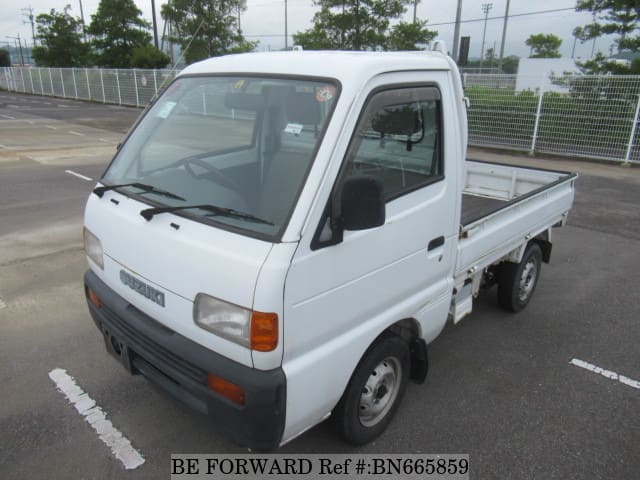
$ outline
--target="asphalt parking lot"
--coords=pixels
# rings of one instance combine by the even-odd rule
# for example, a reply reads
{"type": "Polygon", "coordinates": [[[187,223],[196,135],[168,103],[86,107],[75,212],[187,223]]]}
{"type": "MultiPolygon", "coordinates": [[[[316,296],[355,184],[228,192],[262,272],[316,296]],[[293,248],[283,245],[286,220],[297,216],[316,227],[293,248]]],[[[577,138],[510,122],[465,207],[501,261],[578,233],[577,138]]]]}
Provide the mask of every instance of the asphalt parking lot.
{"type": "MultiPolygon", "coordinates": [[[[282,448],[283,452],[312,453],[469,453],[472,478],[591,478],[638,478],[640,470],[640,301],[640,169],[557,159],[532,159],[472,150],[470,157],[579,171],[576,202],[567,226],[556,231],[551,265],[545,265],[536,293],[526,310],[514,316],[497,309],[494,289],[483,293],[473,314],[455,326],[449,325],[429,349],[430,372],[424,385],[410,385],[401,407],[387,432],[372,444],[358,448],[345,445],[333,435],[328,425],[323,423],[282,448]],[[608,376],[570,363],[574,358],[609,371],[608,376]]],[[[3,387],[0,403],[0,470],[3,478],[149,478],[168,477],[171,452],[231,453],[244,451],[225,440],[199,416],[138,377],[131,377],[106,353],[102,338],[88,316],[82,284],[86,263],[82,249],[82,214],[85,200],[110,159],[117,144],[141,111],[136,109],[0,92],[0,383],[3,387]],[[126,470],[48,376],[53,369],[63,369],[98,403],[109,419],[146,461],[136,469],[126,470]]]]}

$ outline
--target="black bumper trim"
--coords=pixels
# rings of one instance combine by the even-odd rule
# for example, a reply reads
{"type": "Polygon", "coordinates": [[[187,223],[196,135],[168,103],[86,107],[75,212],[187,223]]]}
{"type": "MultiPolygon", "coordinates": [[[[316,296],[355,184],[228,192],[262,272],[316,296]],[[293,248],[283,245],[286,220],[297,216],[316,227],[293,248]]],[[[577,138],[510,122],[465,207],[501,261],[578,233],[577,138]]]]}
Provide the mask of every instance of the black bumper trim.
{"type": "Polygon", "coordinates": [[[282,368],[266,371],[260,371],[238,363],[206,348],[167,328],[131,305],[103,282],[92,271],[87,271],[84,278],[86,291],[89,287],[97,294],[104,305],[99,310],[88,300],[89,310],[94,321],[104,336],[107,350],[118,358],[132,374],[140,374],[195,410],[207,416],[216,428],[237,444],[257,450],[270,450],[278,447],[284,430],[286,398],[286,379],[282,368]],[[237,405],[209,389],[205,383],[208,371],[242,387],[245,392],[245,406],[237,405]]]}

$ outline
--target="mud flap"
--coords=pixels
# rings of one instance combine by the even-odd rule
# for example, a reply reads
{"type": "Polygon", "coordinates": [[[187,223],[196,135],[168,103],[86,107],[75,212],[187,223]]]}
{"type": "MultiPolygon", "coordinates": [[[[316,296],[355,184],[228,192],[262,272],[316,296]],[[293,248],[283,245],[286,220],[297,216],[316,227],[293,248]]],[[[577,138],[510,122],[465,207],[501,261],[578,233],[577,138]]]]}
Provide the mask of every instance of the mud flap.
{"type": "Polygon", "coordinates": [[[422,384],[426,377],[428,370],[428,359],[426,342],[421,338],[416,338],[410,345],[411,367],[410,378],[414,383],[422,384]]]}

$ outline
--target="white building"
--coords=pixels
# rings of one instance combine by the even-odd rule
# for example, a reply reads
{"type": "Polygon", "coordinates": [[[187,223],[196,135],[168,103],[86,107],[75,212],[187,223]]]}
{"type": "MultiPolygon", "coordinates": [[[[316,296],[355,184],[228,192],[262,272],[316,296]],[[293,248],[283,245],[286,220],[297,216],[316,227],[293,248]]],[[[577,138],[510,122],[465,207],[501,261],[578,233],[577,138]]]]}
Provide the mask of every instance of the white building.
{"type": "Polygon", "coordinates": [[[539,89],[544,81],[544,91],[554,91],[562,93],[566,93],[567,89],[561,85],[551,84],[551,77],[566,74],[583,75],[573,59],[569,58],[520,58],[516,82],[516,91],[530,90],[535,91],[539,89]]]}

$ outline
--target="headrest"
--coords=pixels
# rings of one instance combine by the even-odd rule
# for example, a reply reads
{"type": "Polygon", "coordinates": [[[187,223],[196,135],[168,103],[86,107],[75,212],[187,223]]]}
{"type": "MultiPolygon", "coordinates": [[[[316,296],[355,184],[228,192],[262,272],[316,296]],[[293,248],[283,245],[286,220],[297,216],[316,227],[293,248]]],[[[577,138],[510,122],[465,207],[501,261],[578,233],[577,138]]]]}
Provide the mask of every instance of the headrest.
{"type": "Polygon", "coordinates": [[[419,111],[412,105],[405,104],[403,105],[396,105],[384,107],[374,115],[371,122],[373,130],[381,134],[400,135],[406,135],[410,136],[415,133],[421,130],[419,111]]]}
{"type": "Polygon", "coordinates": [[[292,92],[287,95],[286,102],[286,111],[287,121],[291,123],[297,123],[305,125],[317,125],[321,122],[320,105],[313,93],[296,92],[292,92]]]}
{"type": "Polygon", "coordinates": [[[232,109],[255,111],[263,110],[266,106],[265,97],[261,94],[237,93],[226,93],[224,100],[225,108],[232,109]]]}

